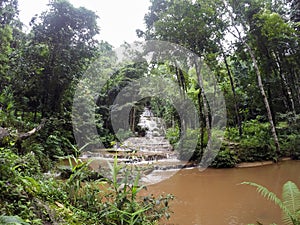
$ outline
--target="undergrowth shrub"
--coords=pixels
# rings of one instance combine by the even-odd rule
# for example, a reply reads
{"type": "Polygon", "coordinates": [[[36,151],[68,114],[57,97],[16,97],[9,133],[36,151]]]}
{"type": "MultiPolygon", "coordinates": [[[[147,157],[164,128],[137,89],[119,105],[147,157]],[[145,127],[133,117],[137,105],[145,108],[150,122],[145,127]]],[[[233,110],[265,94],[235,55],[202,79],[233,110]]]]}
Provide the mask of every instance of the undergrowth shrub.
{"type": "Polygon", "coordinates": [[[173,127],[169,128],[168,128],[166,132],[166,137],[171,145],[174,147],[175,144],[178,143],[178,142],[180,138],[180,131],[178,126],[173,127]]]}
{"type": "Polygon", "coordinates": [[[66,118],[62,117],[50,117],[46,122],[44,128],[43,126],[43,131],[38,133],[33,141],[36,143],[40,144],[48,158],[56,161],[57,157],[75,154],[71,145],[74,139],[72,132],[72,126],[71,121],[67,116],[66,118]]]}
{"type": "Polygon", "coordinates": [[[31,222],[31,224],[42,224],[37,211],[39,210],[35,200],[36,195],[40,189],[40,184],[38,179],[41,175],[39,168],[38,162],[35,158],[33,152],[21,157],[14,153],[12,150],[8,149],[0,148],[0,215],[4,215],[11,216],[17,215],[21,217],[26,222],[31,222]]]}
{"type": "Polygon", "coordinates": [[[195,130],[189,129],[187,129],[183,137],[181,137],[181,139],[176,146],[177,150],[179,153],[179,159],[184,160],[199,160],[201,156],[200,141],[200,130],[198,129],[193,129],[195,130]]]}
{"type": "Polygon", "coordinates": [[[279,132],[279,140],[281,147],[282,153],[284,156],[288,156],[295,160],[300,159],[300,116],[298,115],[295,117],[291,115],[287,114],[281,114],[279,118],[284,119],[283,121],[278,124],[280,125],[276,128],[279,132]]]}
{"type": "Polygon", "coordinates": [[[281,147],[284,152],[285,156],[289,156],[293,159],[295,160],[299,160],[300,158],[300,136],[299,134],[291,133],[292,134],[287,134],[281,135],[279,139],[281,144],[281,147]]]}
{"type": "Polygon", "coordinates": [[[139,183],[139,173],[117,164],[117,159],[111,167],[111,177],[108,178],[98,177],[90,179],[91,172],[89,168],[89,162],[83,162],[75,158],[70,158],[71,176],[65,180],[60,180],[52,176],[41,173],[39,162],[33,152],[27,154],[23,156],[19,156],[10,149],[6,148],[0,148],[0,220],[11,221],[16,221],[16,224],[31,224],[35,225],[48,224],[103,224],[146,225],[157,224],[158,220],[164,217],[169,217],[169,201],[174,197],[171,195],[157,197],[151,196],[143,196],[139,192],[146,188],[139,183]]]}
{"type": "Polygon", "coordinates": [[[124,224],[137,225],[156,224],[160,219],[164,217],[168,219],[170,216],[169,201],[173,199],[173,195],[154,197],[153,195],[149,196],[140,196],[139,192],[147,188],[139,183],[140,173],[135,169],[130,169],[118,164],[115,158],[114,164],[110,166],[111,173],[111,177],[108,181],[108,187],[103,196],[105,200],[104,209],[101,214],[100,217],[104,224],[124,224]]]}
{"type": "Polygon", "coordinates": [[[235,127],[227,128],[225,135],[226,139],[230,142],[238,143],[239,147],[235,150],[238,158],[241,161],[250,162],[254,161],[271,160],[275,159],[275,148],[273,143],[273,139],[271,133],[269,123],[265,122],[265,123],[261,122],[257,119],[252,120],[243,122],[243,134],[241,138],[239,135],[238,128],[235,127]]]}
{"type": "Polygon", "coordinates": [[[235,167],[235,166],[238,162],[238,158],[235,152],[236,151],[231,150],[227,148],[224,148],[219,151],[216,157],[211,164],[211,167],[218,168],[230,168],[235,167]]]}

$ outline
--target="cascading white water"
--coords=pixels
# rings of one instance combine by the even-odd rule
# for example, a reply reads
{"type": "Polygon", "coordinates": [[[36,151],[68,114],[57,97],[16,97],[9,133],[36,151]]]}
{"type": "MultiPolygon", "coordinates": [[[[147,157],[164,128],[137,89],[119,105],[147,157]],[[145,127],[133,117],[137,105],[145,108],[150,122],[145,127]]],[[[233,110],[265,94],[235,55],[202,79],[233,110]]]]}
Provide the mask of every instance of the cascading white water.
{"type": "Polygon", "coordinates": [[[153,153],[159,153],[164,154],[167,159],[167,156],[172,154],[166,154],[167,152],[171,153],[172,147],[168,141],[165,137],[166,132],[164,121],[160,118],[154,116],[149,107],[146,106],[143,113],[141,114],[140,119],[138,125],[141,129],[145,130],[145,137],[132,137],[124,141],[123,146],[125,148],[129,148],[141,151],[145,153],[146,152],[150,154],[153,153]]]}
{"type": "Polygon", "coordinates": [[[87,152],[82,156],[85,157],[92,158],[98,160],[99,165],[101,161],[113,161],[114,156],[117,154],[118,156],[118,161],[128,163],[132,163],[142,165],[151,165],[153,170],[160,169],[177,169],[182,167],[185,163],[177,159],[179,154],[175,151],[174,152],[171,145],[165,136],[166,130],[164,121],[160,118],[155,116],[148,107],[145,107],[144,112],[141,114],[138,126],[145,131],[145,136],[139,136],[131,137],[127,139],[123,142],[117,145],[112,149],[101,149],[91,152],[87,152]]]}
{"type": "Polygon", "coordinates": [[[138,126],[146,130],[146,137],[150,138],[155,137],[160,137],[165,136],[165,127],[164,122],[161,118],[157,117],[154,116],[149,107],[145,107],[144,112],[141,114],[138,126]]]}

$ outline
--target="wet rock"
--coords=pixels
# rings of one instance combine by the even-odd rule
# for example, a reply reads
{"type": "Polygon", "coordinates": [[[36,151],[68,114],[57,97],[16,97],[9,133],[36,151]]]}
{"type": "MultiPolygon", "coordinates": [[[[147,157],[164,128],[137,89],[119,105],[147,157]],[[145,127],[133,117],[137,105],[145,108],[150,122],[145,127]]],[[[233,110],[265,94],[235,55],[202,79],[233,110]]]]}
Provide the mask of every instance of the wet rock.
{"type": "Polygon", "coordinates": [[[4,128],[0,127],[0,140],[9,135],[9,132],[4,128]]]}

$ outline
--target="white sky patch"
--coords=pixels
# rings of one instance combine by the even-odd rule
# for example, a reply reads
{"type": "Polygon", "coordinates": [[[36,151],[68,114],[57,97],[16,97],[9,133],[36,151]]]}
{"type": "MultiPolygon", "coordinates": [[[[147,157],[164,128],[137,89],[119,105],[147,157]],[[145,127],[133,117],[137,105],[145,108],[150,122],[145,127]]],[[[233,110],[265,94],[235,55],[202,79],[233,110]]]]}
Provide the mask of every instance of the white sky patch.
{"type": "MultiPolygon", "coordinates": [[[[82,6],[95,12],[100,18],[98,22],[100,29],[100,34],[99,39],[104,40],[111,44],[115,47],[118,47],[125,42],[131,43],[138,40],[136,33],[136,29],[145,29],[144,16],[147,12],[150,5],[149,0],[80,0],[70,0],[71,3],[76,7],[82,6]]],[[[39,14],[47,9],[48,0],[19,0],[20,20],[26,25],[28,30],[30,29],[29,24],[30,20],[35,14],[39,14]]]]}

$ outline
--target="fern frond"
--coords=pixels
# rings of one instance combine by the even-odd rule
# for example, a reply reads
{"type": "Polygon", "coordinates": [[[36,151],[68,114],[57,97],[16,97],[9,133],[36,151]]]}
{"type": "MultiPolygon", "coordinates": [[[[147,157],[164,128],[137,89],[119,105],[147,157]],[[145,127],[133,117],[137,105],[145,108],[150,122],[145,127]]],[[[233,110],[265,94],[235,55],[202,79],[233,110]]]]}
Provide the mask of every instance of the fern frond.
{"type": "Polygon", "coordinates": [[[251,182],[242,182],[242,184],[244,184],[256,187],[257,192],[261,194],[261,195],[269,200],[273,201],[274,203],[280,207],[280,205],[283,205],[283,203],[280,198],[278,198],[276,194],[270,191],[265,187],[261,185],[251,182]]]}
{"type": "Polygon", "coordinates": [[[256,187],[257,192],[269,200],[272,201],[283,211],[284,215],[286,215],[284,219],[285,224],[290,225],[292,225],[292,214],[289,209],[290,208],[287,208],[283,201],[279,198],[278,198],[276,194],[270,191],[265,187],[261,185],[251,182],[242,182],[242,184],[245,184],[256,187]]]}
{"type": "Polygon", "coordinates": [[[300,208],[300,192],[296,184],[291,181],[287,181],[283,186],[282,197],[284,205],[287,207],[291,214],[289,215],[288,215],[284,213],[283,218],[284,222],[288,220],[288,217],[292,217],[291,219],[294,221],[299,221],[299,216],[298,212],[300,208]]]}
{"type": "Polygon", "coordinates": [[[284,184],[283,189],[282,196],[284,203],[289,210],[294,214],[300,209],[300,192],[296,184],[291,181],[289,181],[284,184]]]}

